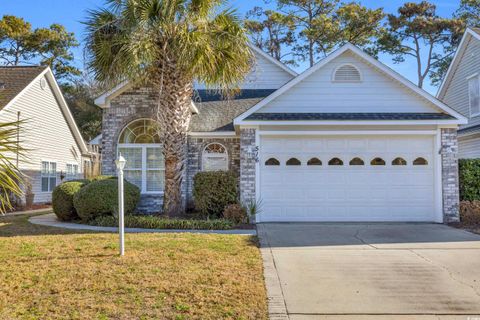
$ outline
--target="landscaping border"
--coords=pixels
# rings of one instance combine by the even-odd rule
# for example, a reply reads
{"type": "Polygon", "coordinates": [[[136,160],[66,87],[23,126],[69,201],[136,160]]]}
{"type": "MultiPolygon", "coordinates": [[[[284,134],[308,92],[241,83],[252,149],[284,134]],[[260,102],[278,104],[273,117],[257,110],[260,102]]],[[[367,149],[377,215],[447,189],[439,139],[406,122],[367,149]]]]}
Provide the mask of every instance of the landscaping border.
{"type": "MultiPolygon", "coordinates": [[[[49,214],[30,217],[29,222],[33,224],[75,230],[86,230],[102,232],[118,232],[118,228],[114,227],[100,227],[74,223],[62,222],[57,219],[54,213],[49,213],[49,214]]],[[[243,235],[252,236],[257,234],[256,230],[242,230],[238,229],[228,230],[195,230],[173,229],[153,229],[131,228],[125,228],[125,232],[130,233],[188,233],[211,234],[243,235]]]]}

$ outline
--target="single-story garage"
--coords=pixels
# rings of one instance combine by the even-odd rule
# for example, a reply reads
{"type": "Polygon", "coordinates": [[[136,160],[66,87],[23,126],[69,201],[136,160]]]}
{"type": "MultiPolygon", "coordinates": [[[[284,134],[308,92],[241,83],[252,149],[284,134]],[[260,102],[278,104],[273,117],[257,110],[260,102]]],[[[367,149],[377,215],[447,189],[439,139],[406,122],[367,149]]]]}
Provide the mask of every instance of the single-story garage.
{"type": "MultiPolygon", "coordinates": [[[[198,95],[192,108],[193,116],[188,139],[188,164],[184,181],[184,194],[186,203],[191,203],[193,178],[197,172],[208,170],[230,170],[238,174],[241,202],[247,204],[255,202],[261,205],[257,222],[284,221],[409,221],[442,222],[458,220],[459,196],[458,192],[457,125],[466,123],[466,118],[353,45],[348,43],[303,73],[298,75],[257,48],[251,47],[257,59],[256,65],[242,87],[242,91],[235,100],[223,101],[197,84],[198,95]]],[[[128,157],[127,162],[139,164],[134,168],[127,168],[126,177],[142,188],[142,208],[153,211],[158,210],[161,203],[163,186],[161,143],[158,137],[140,138],[128,132],[148,132],[153,100],[149,89],[123,85],[96,100],[104,109],[102,140],[103,170],[105,174],[114,174],[114,160],[119,150],[128,157]],[[159,160],[154,167],[148,167],[154,154],[159,160]]]]}

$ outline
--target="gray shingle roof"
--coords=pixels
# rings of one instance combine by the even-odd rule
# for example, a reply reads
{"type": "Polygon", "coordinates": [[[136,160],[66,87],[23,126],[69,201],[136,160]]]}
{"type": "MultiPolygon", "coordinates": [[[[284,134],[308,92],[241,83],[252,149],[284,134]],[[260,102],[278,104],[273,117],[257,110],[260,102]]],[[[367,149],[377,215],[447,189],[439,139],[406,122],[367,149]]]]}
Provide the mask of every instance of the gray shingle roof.
{"type": "Polygon", "coordinates": [[[245,120],[249,121],[303,121],[328,120],[332,121],[339,120],[337,121],[362,120],[445,120],[456,119],[449,115],[441,113],[254,113],[246,118],[245,120]]]}
{"type": "Polygon", "coordinates": [[[236,117],[245,112],[271,93],[276,90],[268,90],[263,89],[259,90],[243,90],[234,98],[230,100],[222,100],[221,96],[205,90],[198,90],[195,104],[199,111],[199,114],[193,115],[190,127],[190,131],[195,132],[209,132],[230,131],[234,131],[233,121],[236,117]]]}
{"type": "Polygon", "coordinates": [[[8,66],[9,67],[0,67],[0,110],[2,109],[16,96],[36,77],[43,71],[44,71],[46,67],[32,66],[16,66],[12,67],[8,66]]]}
{"type": "Polygon", "coordinates": [[[475,126],[465,127],[467,128],[462,128],[458,130],[458,133],[464,135],[462,134],[473,133],[479,131],[480,131],[480,125],[473,125],[475,126]]]}

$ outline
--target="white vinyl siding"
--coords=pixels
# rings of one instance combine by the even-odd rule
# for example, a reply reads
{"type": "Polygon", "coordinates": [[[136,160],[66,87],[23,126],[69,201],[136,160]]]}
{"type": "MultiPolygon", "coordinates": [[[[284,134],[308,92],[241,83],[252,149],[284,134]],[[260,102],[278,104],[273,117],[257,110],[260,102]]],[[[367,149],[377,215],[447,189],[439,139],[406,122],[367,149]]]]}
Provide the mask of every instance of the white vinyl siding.
{"type": "Polygon", "coordinates": [[[459,138],[459,146],[458,157],[461,159],[471,159],[480,158],[480,138],[478,135],[474,137],[471,137],[459,138]]]}
{"type": "Polygon", "coordinates": [[[468,79],[468,83],[469,105],[469,109],[470,117],[472,117],[476,116],[480,114],[480,90],[479,77],[477,73],[476,75],[470,76],[468,79]]]}
{"type": "MultiPolygon", "coordinates": [[[[476,73],[480,74],[480,41],[472,37],[469,41],[465,43],[466,48],[463,52],[462,56],[459,57],[459,62],[455,70],[450,70],[453,74],[450,81],[447,85],[442,101],[452,108],[464,115],[469,117],[470,113],[469,77],[476,73]]],[[[480,124],[480,117],[472,117],[467,125],[462,126],[462,129],[480,124]]]]}
{"type": "Polygon", "coordinates": [[[41,89],[39,79],[37,79],[27,91],[21,96],[16,101],[13,105],[6,109],[0,111],[0,122],[5,122],[16,121],[17,117],[17,111],[21,111],[21,119],[25,120],[26,122],[20,135],[20,139],[23,143],[23,147],[29,150],[26,159],[20,161],[19,166],[23,173],[29,176],[32,184],[32,190],[35,195],[34,202],[37,203],[51,202],[51,192],[42,192],[41,162],[47,159],[53,159],[57,164],[56,181],[60,184],[60,171],[66,170],[66,164],[77,164],[79,169],[79,175],[82,171],[82,160],[81,152],[52,90],[48,81],[45,89],[41,89]]]}
{"type": "Polygon", "coordinates": [[[41,191],[44,192],[52,192],[55,187],[56,187],[57,183],[57,163],[55,162],[44,161],[42,162],[41,177],[41,191]]]}
{"type": "Polygon", "coordinates": [[[302,81],[258,111],[259,112],[337,112],[341,113],[358,112],[367,112],[371,113],[378,112],[440,112],[437,107],[422,97],[413,93],[388,76],[382,73],[356,56],[347,52],[341,55],[302,81]],[[332,75],[337,68],[346,64],[352,64],[360,70],[362,78],[362,82],[332,82],[332,75]]]}
{"type": "MultiPolygon", "coordinates": [[[[282,69],[280,66],[276,65],[260,55],[255,52],[255,64],[252,71],[247,75],[244,83],[240,85],[240,88],[245,89],[278,89],[293,78],[293,75],[282,69]]],[[[198,89],[205,89],[205,85],[196,83],[195,88],[198,89]]]]}

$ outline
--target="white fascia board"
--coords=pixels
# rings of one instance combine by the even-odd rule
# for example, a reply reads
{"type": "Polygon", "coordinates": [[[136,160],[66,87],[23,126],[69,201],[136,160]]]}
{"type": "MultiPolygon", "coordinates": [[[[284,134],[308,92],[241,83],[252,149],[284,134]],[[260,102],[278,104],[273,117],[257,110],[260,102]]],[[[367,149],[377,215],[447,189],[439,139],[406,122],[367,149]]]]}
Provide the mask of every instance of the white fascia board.
{"type": "Polygon", "coordinates": [[[436,96],[440,99],[443,99],[447,89],[447,85],[451,80],[454,71],[457,67],[466,48],[467,44],[471,37],[472,37],[480,41],[480,35],[474,31],[469,28],[467,28],[457,49],[454,56],[452,61],[442,82],[436,96]]]}
{"type": "Polygon", "coordinates": [[[210,137],[234,137],[238,135],[233,131],[230,132],[188,132],[188,136],[197,137],[203,137],[201,138],[210,137]]]}
{"type": "Polygon", "coordinates": [[[24,88],[11,100],[7,103],[7,104],[0,112],[1,113],[8,110],[12,105],[30,89],[37,81],[46,75],[49,70],[49,68],[45,68],[45,70],[44,70],[38,75],[24,88]]]}
{"type": "Polygon", "coordinates": [[[298,76],[298,73],[291,69],[283,63],[274,58],[266,53],[255,45],[250,43],[248,45],[250,49],[256,53],[282,69],[294,77],[298,76]]]}
{"type": "Polygon", "coordinates": [[[242,128],[250,126],[266,125],[273,126],[279,125],[290,126],[301,125],[305,126],[316,125],[453,125],[464,124],[467,122],[462,122],[459,120],[454,119],[454,120],[405,120],[372,120],[356,121],[352,120],[348,121],[326,121],[328,120],[320,121],[242,121],[235,124],[242,126],[242,128]]]}
{"type": "Polygon", "coordinates": [[[81,155],[89,155],[89,152],[85,142],[80,132],[72,114],[64,98],[60,88],[50,68],[47,68],[47,72],[45,74],[47,78],[51,85],[58,102],[59,102],[61,108],[66,120],[74,136],[78,146],[81,152],[81,155]]]}
{"type": "Polygon", "coordinates": [[[347,51],[351,51],[360,57],[404,86],[433,104],[441,110],[454,117],[459,120],[461,124],[466,123],[468,119],[439,100],[414,84],[390,68],[369,55],[357,47],[349,43],[348,43],[335,51],[327,57],[289,82],[273,93],[239,116],[234,121],[234,125],[240,125],[245,118],[254,113],[275,99],[280,96],[299,83],[320,69],[331,61],[347,51]]]}
{"type": "Polygon", "coordinates": [[[129,84],[129,82],[128,81],[124,81],[116,86],[110,90],[107,91],[100,96],[95,99],[94,103],[101,108],[109,108],[110,106],[109,102],[114,96],[118,95],[118,92],[121,91],[123,92],[129,84]]]}
{"type": "Polygon", "coordinates": [[[309,131],[263,131],[261,130],[257,133],[262,136],[275,136],[284,135],[289,136],[328,135],[387,135],[436,135],[438,130],[353,130],[349,131],[347,130],[343,130],[309,131]]]}

